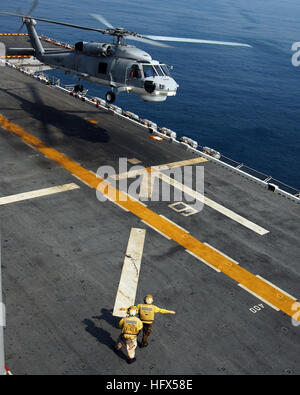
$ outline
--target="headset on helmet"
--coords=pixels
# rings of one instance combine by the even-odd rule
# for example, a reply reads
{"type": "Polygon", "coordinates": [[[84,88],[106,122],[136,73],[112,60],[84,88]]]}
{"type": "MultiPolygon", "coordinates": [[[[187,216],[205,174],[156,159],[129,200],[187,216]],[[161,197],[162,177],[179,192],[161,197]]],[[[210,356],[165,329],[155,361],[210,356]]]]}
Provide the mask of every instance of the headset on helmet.
{"type": "Polygon", "coordinates": [[[147,294],[144,299],[144,302],[147,304],[152,304],[153,302],[153,296],[151,294],[147,294]]]}

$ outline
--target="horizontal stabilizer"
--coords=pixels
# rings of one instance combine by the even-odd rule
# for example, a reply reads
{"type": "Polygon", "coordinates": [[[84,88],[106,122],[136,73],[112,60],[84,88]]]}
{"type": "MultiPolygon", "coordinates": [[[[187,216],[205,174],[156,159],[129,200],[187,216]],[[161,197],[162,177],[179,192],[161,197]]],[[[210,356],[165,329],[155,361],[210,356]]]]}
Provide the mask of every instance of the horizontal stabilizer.
{"type": "Polygon", "coordinates": [[[32,48],[7,48],[6,52],[6,56],[34,56],[35,54],[35,50],[32,48]]]}

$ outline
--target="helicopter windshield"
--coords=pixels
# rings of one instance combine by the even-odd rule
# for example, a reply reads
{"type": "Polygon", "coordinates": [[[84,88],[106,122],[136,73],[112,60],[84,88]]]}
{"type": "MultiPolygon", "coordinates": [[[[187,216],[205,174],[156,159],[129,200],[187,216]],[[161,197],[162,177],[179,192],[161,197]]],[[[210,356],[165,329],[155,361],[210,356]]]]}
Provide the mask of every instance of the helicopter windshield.
{"type": "Polygon", "coordinates": [[[164,74],[161,68],[157,65],[158,66],[154,66],[154,67],[156,71],[159,76],[164,76],[164,74]]]}
{"type": "Polygon", "coordinates": [[[165,65],[164,64],[160,64],[160,66],[166,76],[171,77],[171,75],[169,71],[169,68],[165,65]]]}
{"type": "Polygon", "coordinates": [[[157,74],[155,70],[152,65],[143,65],[143,69],[145,78],[149,77],[153,77],[157,76],[157,74]]]}

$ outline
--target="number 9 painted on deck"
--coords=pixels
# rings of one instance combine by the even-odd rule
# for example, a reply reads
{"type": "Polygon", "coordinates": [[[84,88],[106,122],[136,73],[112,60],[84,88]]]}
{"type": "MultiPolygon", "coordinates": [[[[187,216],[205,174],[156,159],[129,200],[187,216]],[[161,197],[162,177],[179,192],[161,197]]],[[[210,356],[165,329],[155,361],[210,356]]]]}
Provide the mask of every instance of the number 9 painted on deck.
{"type": "Polygon", "coordinates": [[[292,307],[292,311],[296,311],[292,318],[292,324],[295,328],[296,327],[300,326],[300,303],[296,302],[297,303],[294,303],[292,307]]]}

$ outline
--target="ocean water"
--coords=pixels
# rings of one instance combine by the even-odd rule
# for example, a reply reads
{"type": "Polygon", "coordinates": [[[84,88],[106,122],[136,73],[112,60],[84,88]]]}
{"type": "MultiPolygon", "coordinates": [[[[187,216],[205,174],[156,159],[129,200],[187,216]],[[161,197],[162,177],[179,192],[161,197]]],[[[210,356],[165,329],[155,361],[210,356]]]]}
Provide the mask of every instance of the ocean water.
{"type": "MultiPolygon", "coordinates": [[[[300,68],[292,65],[292,44],[300,40],[299,18],[300,12],[300,1],[293,0],[191,0],[187,2],[179,0],[120,0],[50,1],[41,0],[33,15],[87,26],[104,27],[90,17],[88,13],[100,13],[115,26],[146,34],[199,38],[211,40],[236,41],[251,44],[253,48],[229,47],[174,43],[173,48],[167,49],[137,44],[155,59],[174,66],[173,76],[180,85],[176,98],[168,98],[165,103],[144,103],[137,95],[121,94],[117,99],[117,105],[154,121],[159,125],[173,129],[180,136],[185,135],[197,140],[199,144],[209,146],[231,158],[297,188],[300,188],[299,162],[300,156],[300,68]]],[[[93,33],[39,22],[37,32],[71,44],[81,40],[105,41],[104,36],[93,33]]],[[[0,10],[14,12],[21,8],[26,12],[32,4],[31,0],[17,0],[8,4],[1,3],[0,10]]],[[[21,23],[18,19],[0,16],[0,32],[15,32],[21,23]]],[[[90,94],[104,97],[108,88],[85,83],[90,94]]]]}

